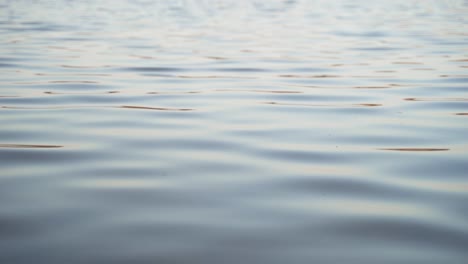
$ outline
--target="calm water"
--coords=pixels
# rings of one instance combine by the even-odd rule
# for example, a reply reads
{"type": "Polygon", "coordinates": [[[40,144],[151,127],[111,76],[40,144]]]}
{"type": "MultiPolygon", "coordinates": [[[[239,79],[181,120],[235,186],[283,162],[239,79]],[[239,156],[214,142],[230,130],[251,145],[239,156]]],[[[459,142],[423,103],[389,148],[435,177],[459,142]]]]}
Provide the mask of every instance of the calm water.
{"type": "Polygon", "coordinates": [[[425,1],[409,0],[387,1],[311,1],[209,0],[193,1],[2,1],[0,10],[0,263],[204,263],[317,264],[326,263],[468,263],[468,1],[425,1]]]}

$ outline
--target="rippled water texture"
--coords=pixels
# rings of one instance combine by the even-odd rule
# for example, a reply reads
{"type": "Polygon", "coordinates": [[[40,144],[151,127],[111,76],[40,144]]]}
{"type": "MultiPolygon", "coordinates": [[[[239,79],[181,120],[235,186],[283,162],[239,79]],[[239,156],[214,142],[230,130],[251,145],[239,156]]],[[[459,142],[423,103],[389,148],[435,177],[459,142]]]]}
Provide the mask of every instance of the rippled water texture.
{"type": "Polygon", "coordinates": [[[435,263],[468,264],[468,2],[459,0],[333,1],[188,0],[172,1],[56,1],[2,0],[0,10],[0,264],[170,263],[295,264],[350,263],[362,264],[435,263]]]}

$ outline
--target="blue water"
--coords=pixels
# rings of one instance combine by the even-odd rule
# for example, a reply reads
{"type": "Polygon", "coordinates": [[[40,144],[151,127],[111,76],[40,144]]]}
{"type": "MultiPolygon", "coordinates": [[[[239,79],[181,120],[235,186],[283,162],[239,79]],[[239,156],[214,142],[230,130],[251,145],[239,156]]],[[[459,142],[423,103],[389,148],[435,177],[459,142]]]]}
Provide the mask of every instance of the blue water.
{"type": "Polygon", "coordinates": [[[468,264],[468,9],[468,2],[455,0],[337,1],[184,0],[176,1],[54,1],[0,0],[0,263],[39,263],[56,264],[93,263],[289,263],[293,264],[330,263],[438,263],[468,264]]]}

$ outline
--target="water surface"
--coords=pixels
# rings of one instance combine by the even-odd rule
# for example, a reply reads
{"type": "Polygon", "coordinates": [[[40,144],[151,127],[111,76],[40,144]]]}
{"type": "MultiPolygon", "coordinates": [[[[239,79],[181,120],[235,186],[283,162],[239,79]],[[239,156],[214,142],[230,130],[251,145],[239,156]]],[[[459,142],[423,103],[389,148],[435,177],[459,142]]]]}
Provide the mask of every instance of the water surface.
{"type": "Polygon", "coordinates": [[[468,1],[302,1],[212,0],[190,1],[4,1],[0,1],[0,263],[278,263],[447,263],[462,264],[468,261],[468,1]]]}

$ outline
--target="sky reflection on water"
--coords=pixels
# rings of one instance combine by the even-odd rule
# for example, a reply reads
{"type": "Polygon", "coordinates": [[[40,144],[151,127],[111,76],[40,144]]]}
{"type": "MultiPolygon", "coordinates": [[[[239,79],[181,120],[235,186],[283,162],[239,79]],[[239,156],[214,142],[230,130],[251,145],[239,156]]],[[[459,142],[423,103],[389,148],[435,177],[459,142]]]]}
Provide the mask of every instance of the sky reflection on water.
{"type": "Polygon", "coordinates": [[[467,1],[316,1],[308,0],[278,1],[235,0],[167,1],[17,1],[0,1],[0,263],[354,263],[466,263],[468,239],[468,122],[468,41],[467,1]]]}

